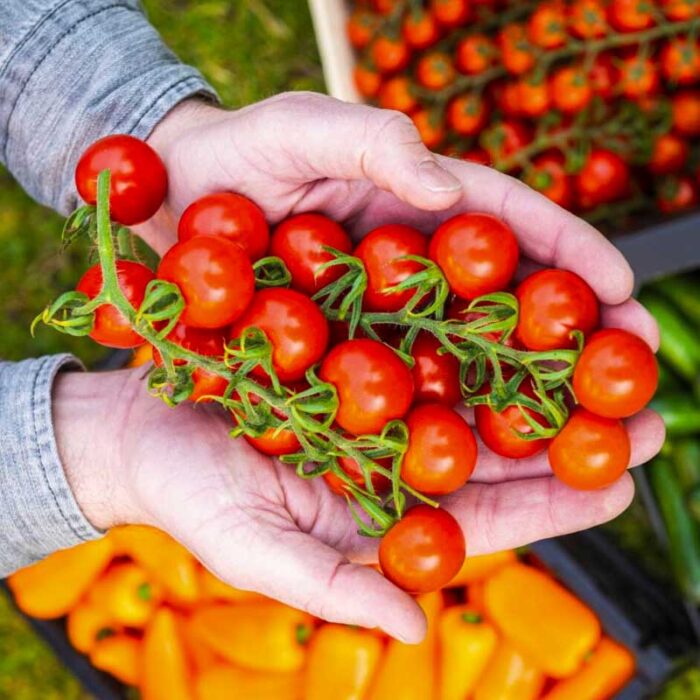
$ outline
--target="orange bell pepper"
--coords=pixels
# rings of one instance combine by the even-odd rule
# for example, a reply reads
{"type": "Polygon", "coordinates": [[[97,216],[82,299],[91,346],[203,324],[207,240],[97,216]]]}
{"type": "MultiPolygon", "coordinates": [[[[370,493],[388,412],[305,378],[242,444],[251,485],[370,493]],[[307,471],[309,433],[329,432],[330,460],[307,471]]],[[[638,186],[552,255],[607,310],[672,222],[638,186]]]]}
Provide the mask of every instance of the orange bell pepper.
{"type": "Polygon", "coordinates": [[[471,694],[494,652],[498,641],[497,633],[492,625],[484,621],[478,611],[468,606],[456,606],[447,609],[440,616],[438,630],[440,649],[439,697],[443,700],[462,700],[471,694]]]}
{"type": "Polygon", "coordinates": [[[182,640],[188,658],[195,672],[199,674],[215,666],[222,664],[224,660],[212,650],[202,638],[197,625],[193,624],[192,617],[186,618],[179,618],[178,623],[182,640]]]}
{"type": "Polygon", "coordinates": [[[108,673],[123,683],[130,686],[138,686],[140,681],[140,656],[142,644],[141,640],[131,635],[121,633],[116,635],[106,637],[97,642],[90,653],[90,662],[97,668],[108,673]]]}
{"type": "Polygon", "coordinates": [[[165,600],[176,605],[191,606],[200,599],[200,592],[198,564],[190,552],[164,532],[148,526],[126,526],[111,530],[109,536],[114,543],[117,553],[128,556],[138,563],[163,587],[165,600]]]}
{"type": "Polygon", "coordinates": [[[209,605],[194,611],[191,618],[198,635],[212,650],[225,659],[239,666],[252,670],[279,672],[290,672],[300,670],[306,659],[306,642],[311,631],[312,619],[310,615],[273,601],[254,601],[233,605],[219,604],[209,605]]]}
{"type": "Polygon", "coordinates": [[[540,696],[546,680],[545,675],[507,642],[503,640],[497,647],[474,691],[474,700],[534,700],[540,696]]]}
{"type": "Polygon", "coordinates": [[[95,604],[102,607],[116,623],[129,627],[143,628],[151,618],[160,604],[162,597],[162,592],[158,584],[153,582],[147,572],[137,564],[130,561],[113,566],[95,585],[89,595],[91,601],[95,604]]]}
{"type": "Polygon", "coordinates": [[[86,598],[68,613],[66,625],[67,636],[70,642],[75,649],[84,654],[89,654],[100,639],[111,634],[121,631],[121,626],[116,623],[108,611],[104,607],[86,598]]]}
{"type": "MultiPolygon", "coordinates": [[[[227,665],[218,665],[207,670],[198,677],[196,685],[197,700],[263,700],[302,700],[302,681],[300,672],[282,673],[276,673],[258,672],[240,669],[227,665]]],[[[323,696],[329,698],[333,696],[323,696]]]]}
{"type": "Polygon", "coordinates": [[[624,687],[634,674],[636,666],[636,662],[632,653],[625,647],[610,638],[603,637],[598,646],[586,661],[580,671],[570,678],[558,681],[544,697],[543,700],[608,700],[624,687]]]}
{"type": "Polygon", "coordinates": [[[305,700],[362,700],[372,679],[382,653],[384,645],[376,635],[365,631],[328,623],[315,632],[310,644],[305,679],[305,700]]]}
{"type": "Polygon", "coordinates": [[[547,675],[557,679],[569,676],[577,671],[586,656],[597,644],[601,635],[601,626],[595,614],[571,593],[564,588],[547,573],[516,562],[501,569],[485,583],[485,604],[488,617],[516,647],[547,675]]]}
{"type": "Polygon", "coordinates": [[[369,700],[434,700],[436,688],[437,633],[437,620],[443,605],[442,594],[438,592],[421,596],[418,600],[428,619],[428,632],[425,639],[417,645],[408,645],[393,639],[389,641],[385,655],[370,689],[369,700]]]}
{"type": "Polygon", "coordinates": [[[449,583],[449,587],[467,585],[483,580],[489,577],[505,565],[510,564],[517,561],[517,553],[513,550],[507,550],[485,555],[467,557],[461,569],[449,583]]]}
{"type": "Polygon", "coordinates": [[[199,581],[201,590],[202,599],[206,601],[223,601],[227,602],[258,601],[266,600],[266,597],[256,592],[239,590],[227,584],[210,572],[204,567],[200,567],[199,581]]]}
{"type": "Polygon", "coordinates": [[[195,700],[194,683],[175,614],[168,608],[163,607],[158,610],[146,629],[141,657],[141,700],[195,700]]]}
{"type": "Polygon", "coordinates": [[[107,537],[66,550],[58,551],[35,564],[20,570],[9,577],[8,584],[20,609],[28,615],[41,619],[52,619],[65,616],[81,599],[106,568],[114,555],[113,544],[107,537]]]}

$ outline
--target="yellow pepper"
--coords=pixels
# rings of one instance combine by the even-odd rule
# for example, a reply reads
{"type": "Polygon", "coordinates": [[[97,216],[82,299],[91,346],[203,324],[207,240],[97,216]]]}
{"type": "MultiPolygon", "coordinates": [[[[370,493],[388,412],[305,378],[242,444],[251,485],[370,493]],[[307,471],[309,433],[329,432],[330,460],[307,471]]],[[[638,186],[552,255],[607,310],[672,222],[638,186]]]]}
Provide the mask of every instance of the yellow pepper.
{"type": "Polygon", "coordinates": [[[514,550],[507,550],[485,555],[467,557],[461,569],[449,583],[450,587],[456,586],[469,585],[476,582],[482,581],[492,575],[501,568],[506,565],[517,561],[517,556],[514,550]]]}
{"type": "Polygon", "coordinates": [[[545,675],[506,641],[502,641],[497,647],[474,691],[474,700],[535,700],[540,697],[545,681],[545,675]]]}
{"type": "MultiPolygon", "coordinates": [[[[282,673],[258,672],[236,668],[228,665],[219,665],[208,669],[199,676],[196,684],[197,700],[256,700],[302,700],[302,681],[300,672],[282,673]]],[[[329,700],[334,696],[326,695],[329,700]]]]}
{"type": "Polygon", "coordinates": [[[113,633],[121,631],[121,626],[116,623],[109,612],[102,606],[88,599],[84,599],[69,612],[66,623],[66,628],[68,639],[75,649],[84,654],[89,654],[100,639],[113,633]]]}
{"type": "Polygon", "coordinates": [[[108,673],[126,685],[138,686],[140,681],[140,657],[142,641],[131,635],[122,633],[106,637],[97,642],[90,653],[90,662],[97,668],[108,673]]]}

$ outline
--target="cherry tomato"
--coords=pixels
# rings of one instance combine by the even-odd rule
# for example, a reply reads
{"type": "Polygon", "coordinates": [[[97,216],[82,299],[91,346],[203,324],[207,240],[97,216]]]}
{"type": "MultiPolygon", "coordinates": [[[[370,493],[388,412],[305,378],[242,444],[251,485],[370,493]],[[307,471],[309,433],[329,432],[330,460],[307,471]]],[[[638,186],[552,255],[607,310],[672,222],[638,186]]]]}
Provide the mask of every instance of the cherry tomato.
{"type": "Polygon", "coordinates": [[[576,66],[567,66],[557,69],[551,79],[551,94],[554,107],[566,114],[575,114],[585,108],[590,102],[593,96],[593,89],[584,71],[576,66]]]}
{"type": "Polygon", "coordinates": [[[548,451],[548,459],[554,475],[567,486],[580,490],[590,490],[602,488],[610,485],[620,478],[629,466],[631,450],[629,436],[624,425],[620,420],[603,417],[590,412],[583,408],[576,408],[567,423],[551,442],[548,451]]]}
{"type": "Polygon", "coordinates": [[[410,51],[404,39],[400,37],[395,38],[383,35],[376,38],[370,49],[374,64],[378,71],[383,74],[395,73],[403,69],[407,66],[410,59],[410,51]]]}
{"type": "Polygon", "coordinates": [[[382,226],[370,232],[357,247],[354,254],[364,263],[367,273],[367,287],[363,299],[363,306],[369,310],[390,312],[400,310],[409,302],[413,295],[413,290],[389,292],[389,288],[398,284],[422,269],[422,264],[416,261],[400,259],[410,255],[427,257],[428,242],[426,237],[417,230],[407,226],[390,224],[382,226]]]}
{"type": "Polygon", "coordinates": [[[585,208],[593,208],[601,204],[617,200],[626,194],[629,184],[629,168],[622,158],[613,152],[605,149],[598,148],[592,150],[582,168],[575,176],[574,182],[579,204],[585,208]]]}
{"type": "MultiPolygon", "coordinates": [[[[520,83],[516,80],[510,80],[508,81],[498,81],[490,87],[490,92],[494,96],[496,103],[505,115],[509,117],[518,117],[525,116],[522,109],[520,83]]],[[[496,145],[500,147],[502,140],[505,144],[506,136],[499,136],[494,140],[496,145]]],[[[500,125],[496,124],[490,131],[502,132],[500,125]]]]}
{"type": "Polygon", "coordinates": [[[478,213],[468,213],[455,216],[441,224],[435,232],[430,242],[429,255],[443,271],[453,292],[459,297],[469,300],[501,290],[507,287],[514,274],[518,264],[519,256],[518,244],[514,234],[506,224],[491,215],[478,213]]]}
{"type": "Polygon", "coordinates": [[[637,32],[648,28],[654,25],[653,5],[647,0],[610,0],[608,7],[608,19],[611,25],[620,32],[637,32]]]}
{"type": "Polygon", "coordinates": [[[699,199],[697,186],[691,177],[684,175],[671,175],[666,177],[657,184],[657,205],[662,213],[669,214],[687,210],[697,206],[699,199]]]}
{"type": "Polygon", "coordinates": [[[474,93],[465,93],[455,98],[449,103],[447,113],[447,120],[450,127],[457,133],[463,136],[472,136],[480,133],[488,118],[488,109],[484,100],[481,95],[474,93]]]}
{"type": "Polygon", "coordinates": [[[554,0],[540,5],[531,15],[528,22],[528,36],[531,42],[537,46],[549,50],[563,46],[566,42],[567,38],[565,8],[562,2],[554,0]]]}
{"type": "Polygon", "coordinates": [[[434,52],[424,54],[418,61],[416,67],[416,76],[417,80],[421,85],[430,90],[441,90],[453,83],[456,76],[456,71],[451,58],[447,53],[434,51],[434,52]]]}
{"type": "Polygon", "coordinates": [[[262,453],[269,456],[279,456],[291,454],[300,451],[301,446],[295,434],[291,429],[285,428],[281,429],[267,428],[263,434],[256,437],[244,435],[244,437],[248,443],[262,453]]]}
{"type": "MultiPolygon", "coordinates": [[[[247,328],[255,327],[264,332],[272,346],[272,361],[273,367],[280,381],[286,383],[303,379],[307,370],[322,359],[328,344],[329,334],[328,323],[320,309],[311,299],[297,291],[283,288],[270,288],[257,291],[246,311],[231,328],[231,339],[241,337],[247,328]]],[[[254,376],[267,377],[265,370],[260,365],[253,369],[254,376]]]]}
{"type": "Polygon", "coordinates": [[[591,39],[600,38],[606,35],[609,31],[604,4],[599,0],[575,0],[569,7],[569,26],[573,34],[577,37],[583,39],[591,39]]]}
{"type": "Polygon", "coordinates": [[[486,166],[490,166],[492,162],[491,157],[487,151],[479,146],[468,151],[461,156],[462,159],[471,162],[486,166]]]}
{"type": "Polygon", "coordinates": [[[688,85],[697,82],[700,77],[700,47],[695,39],[676,37],[668,41],[661,50],[660,57],[661,70],[668,81],[678,85],[688,85]]]}
{"type": "Polygon", "coordinates": [[[526,171],[524,181],[531,187],[535,189],[555,203],[565,208],[571,208],[573,201],[573,186],[571,176],[566,172],[565,159],[562,153],[558,151],[548,152],[544,153],[533,159],[531,168],[526,171]]]}
{"type": "Polygon", "coordinates": [[[373,69],[359,63],[354,70],[353,76],[355,85],[362,96],[370,99],[376,97],[382,85],[381,76],[373,69]]]}
{"type": "Polygon", "coordinates": [[[207,236],[199,236],[176,244],[161,259],[157,275],[161,279],[174,283],[179,287],[185,301],[185,308],[180,318],[181,323],[198,328],[219,328],[230,324],[242,314],[253,297],[255,282],[252,265],[246,253],[239,247],[224,239],[207,236]]]}
{"type": "Polygon", "coordinates": [[[595,294],[589,285],[575,273],[566,270],[550,268],[535,272],[523,280],[518,286],[515,293],[520,305],[518,324],[515,333],[519,342],[530,350],[541,351],[576,347],[576,341],[571,335],[572,331],[578,330],[587,335],[595,329],[599,322],[599,305],[595,294]]]}
{"type": "MultiPolygon", "coordinates": [[[[96,309],[93,328],[89,335],[94,341],[104,346],[123,349],[136,347],[144,343],[144,339],[133,330],[127,318],[115,306],[103,304],[96,309]]],[[[146,288],[155,276],[151,270],[139,263],[120,259],[117,263],[117,274],[120,289],[134,309],[138,309],[144,300],[146,288]]],[[[78,283],[76,290],[85,294],[92,300],[102,291],[103,281],[102,271],[98,263],[86,271],[78,283]]]]}
{"type": "Polygon", "coordinates": [[[433,13],[429,10],[420,9],[408,11],[404,20],[402,29],[404,38],[411,47],[417,50],[423,50],[428,48],[435,44],[440,38],[440,28],[433,13]]]}
{"type": "Polygon", "coordinates": [[[340,225],[327,217],[314,213],[303,213],[291,217],[279,224],[271,239],[270,254],[281,258],[292,276],[292,287],[310,296],[339,278],[345,271],[342,266],[332,266],[318,273],[319,268],[325,263],[333,259],[333,255],[323,248],[330,247],[345,253],[351,253],[352,243],[348,235],[340,225]]]}
{"type": "Polygon", "coordinates": [[[348,21],[347,28],[348,37],[352,45],[357,49],[364,49],[370,44],[371,40],[379,25],[380,21],[376,14],[365,8],[356,8],[352,13],[348,21]]]}
{"type": "MultiPolygon", "coordinates": [[[[167,337],[168,340],[179,345],[185,349],[205,356],[223,358],[225,353],[224,345],[229,329],[211,329],[191,328],[179,322],[167,337]]],[[[192,374],[193,388],[188,400],[194,402],[212,400],[204,397],[215,396],[223,396],[228,386],[228,380],[221,376],[201,368],[195,368],[192,374]]],[[[156,366],[160,367],[164,364],[160,353],[154,346],[153,351],[153,361],[156,366]]],[[[175,361],[176,365],[185,363],[181,360],[175,361]]]]}
{"type": "Polygon", "coordinates": [[[612,418],[625,418],[633,415],[646,406],[653,396],[658,384],[658,367],[653,352],[641,338],[621,329],[603,329],[592,335],[585,346],[574,371],[573,386],[578,402],[585,408],[601,416],[612,418]]]}
{"type": "Polygon", "coordinates": [[[391,348],[374,340],[364,339],[355,339],[343,342],[331,349],[322,362],[319,374],[321,379],[334,385],[338,393],[339,402],[336,421],[344,429],[356,435],[380,433],[389,421],[402,418],[410,407],[413,397],[413,383],[411,371],[391,348]]]}
{"type": "Polygon", "coordinates": [[[384,16],[391,14],[394,10],[397,4],[398,0],[371,0],[371,4],[374,10],[384,16]]]}
{"type": "Polygon", "coordinates": [[[616,65],[617,59],[608,53],[604,53],[597,56],[593,62],[588,74],[588,81],[594,93],[607,101],[615,97],[617,86],[619,81],[618,70],[616,65]]]}
{"type": "Polygon", "coordinates": [[[545,79],[534,79],[531,77],[524,77],[517,82],[518,96],[518,104],[520,112],[524,115],[531,118],[541,117],[549,111],[551,103],[549,86],[545,79]]]}
{"type": "MultiPolygon", "coordinates": [[[[534,432],[532,427],[523,416],[523,411],[533,420],[544,427],[548,424],[542,415],[530,408],[514,404],[507,407],[499,413],[487,405],[476,405],[474,412],[476,429],[481,439],[490,450],[501,456],[512,459],[521,459],[533,456],[543,451],[549,445],[549,440],[545,438],[528,440],[520,435],[530,435],[534,432]]],[[[519,386],[519,391],[528,397],[534,399],[535,395],[531,382],[527,379],[519,386]]]]}
{"type": "Polygon", "coordinates": [[[689,145],[687,141],[674,133],[669,133],[658,135],[654,141],[651,159],[647,166],[651,172],[657,175],[663,175],[677,172],[683,169],[688,159],[689,153],[689,145]]]}
{"type": "Polygon", "coordinates": [[[522,149],[531,141],[532,137],[531,130],[521,122],[516,120],[505,120],[497,124],[482,134],[482,145],[489,153],[493,162],[497,162],[507,159],[522,149]]]}
{"type": "MultiPolygon", "coordinates": [[[[357,461],[349,457],[339,457],[338,462],[341,469],[361,488],[366,489],[366,483],[364,475],[357,461]]],[[[350,495],[351,491],[346,482],[334,473],[329,471],[323,475],[323,477],[330,490],[340,496],[350,495]]],[[[370,478],[376,494],[381,494],[387,492],[391,487],[391,481],[385,476],[373,470],[370,478]]],[[[392,467],[391,459],[376,460],[378,464],[391,471],[392,467]]]]}
{"type": "Polygon", "coordinates": [[[269,228],[263,212],[253,201],[239,194],[224,192],[202,197],[191,204],[183,213],[178,225],[178,241],[183,242],[198,236],[213,236],[225,239],[241,247],[253,262],[266,255],[269,243],[269,228]]]}
{"type": "Polygon", "coordinates": [[[498,50],[495,44],[491,38],[484,34],[472,34],[461,39],[458,44],[456,50],[455,60],[458,70],[466,74],[474,75],[482,73],[494,64],[498,56],[498,50]]]}
{"type": "Polygon", "coordinates": [[[635,99],[655,93],[659,89],[660,82],[658,70],[654,61],[639,54],[633,54],[621,60],[619,68],[620,89],[623,95],[631,99],[635,99]]]}
{"type": "Polygon", "coordinates": [[[449,353],[439,353],[442,345],[431,333],[421,331],[411,347],[411,355],[414,361],[412,372],[415,390],[414,399],[415,403],[424,402],[438,403],[451,407],[455,405],[461,400],[460,377],[460,364],[456,357],[449,353]]]}
{"type": "Polygon", "coordinates": [[[406,418],[409,434],[408,448],[402,460],[401,475],[403,480],[418,491],[428,495],[444,495],[457,490],[465,484],[473,472],[477,457],[476,441],[471,429],[463,417],[451,408],[438,403],[427,403],[414,407],[406,418]]]}
{"type": "Polygon", "coordinates": [[[435,149],[444,141],[446,134],[441,118],[437,113],[433,113],[423,108],[410,115],[420,135],[421,139],[428,149],[435,149]]]}
{"type": "Polygon", "coordinates": [[[672,115],[673,125],[676,131],[681,135],[691,137],[700,135],[700,91],[696,90],[682,90],[672,96],[672,115]]]}
{"type": "Polygon", "coordinates": [[[516,75],[521,75],[529,71],[536,64],[535,52],[528,38],[528,33],[524,24],[512,23],[504,27],[499,33],[497,38],[501,51],[501,60],[507,71],[516,75]]]}
{"type": "Polygon", "coordinates": [[[700,15],[700,3],[696,0],[662,0],[662,9],[668,19],[675,22],[685,21],[691,19],[700,15]]]}
{"type": "Polygon", "coordinates": [[[402,76],[397,76],[386,81],[379,90],[378,96],[379,106],[385,109],[393,109],[408,114],[412,113],[418,105],[417,99],[413,94],[412,84],[409,78],[402,76]]]}
{"type": "Polygon", "coordinates": [[[446,510],[418,504],[407,511],[402,519],[392,526],[382,539],[379,548],[379,563],[386,578],[399,587],[413,594],[432,592],[444,587],[457,573],[463,564],[466,554],[465,536],[457,522],[446,510]]]}
{"type": "Polygon", "coordinates": [[[469,0],[430,0],[430,6],[435,17],[440,24],[446,27],[451,28],[458,27],[466,23],[470,16],[470,4],[469,0]]]}
{"type": "Polygon", "coordinates": [[[97,178],[101,171],[109,169],[111,174],[109,199],[111,219],[125,226],[132,226],[150,219],[162,205],[167,193],[168,183],[167,172],[159,156],[147,143],[129,135],[111,135],[94,142],[82,155],[75,170],[75,181],[78,192],[83,200],[90,205],[95,205],[97,197],[97,178]]]}

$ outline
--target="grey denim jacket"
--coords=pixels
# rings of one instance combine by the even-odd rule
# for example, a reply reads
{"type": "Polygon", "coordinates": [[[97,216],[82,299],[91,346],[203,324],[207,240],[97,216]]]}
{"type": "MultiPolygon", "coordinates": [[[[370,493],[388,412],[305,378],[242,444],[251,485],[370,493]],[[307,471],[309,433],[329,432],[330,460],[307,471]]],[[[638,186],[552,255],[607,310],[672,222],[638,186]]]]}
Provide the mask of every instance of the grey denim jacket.
{"type": "MultiPolygon", "coordinates": [[[[96,139],[109,133],[129,133],[144,139],[168,111],[185,98],[198,94],[216,96],[197,70],[180,63],[146,19],[138,0],[0,0],[0,160],[33,198],[65,214],[75,208],[77,201],[72,172],[81,152],[96,139]]],[[[60,549],[100,536],[83,515],[70,490],[58,454],[52,423],[51,394],[53,381],[58,371],[80,368],[74,358],[64,355],[27,360],[19,363],[0,362],[0,577],[60,549]]]]}

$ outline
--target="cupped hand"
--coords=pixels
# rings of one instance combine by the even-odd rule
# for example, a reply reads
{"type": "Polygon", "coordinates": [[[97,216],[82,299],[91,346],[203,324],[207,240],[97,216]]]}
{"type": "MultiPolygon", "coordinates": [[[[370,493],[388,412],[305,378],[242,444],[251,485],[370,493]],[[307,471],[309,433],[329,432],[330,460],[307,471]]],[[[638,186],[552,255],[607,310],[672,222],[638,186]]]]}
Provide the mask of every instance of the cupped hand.
{"type": "MultiPolygon", "coordinates": [[[[573,270],[586,279],[604,303],[602,316],[604,325],[627,328],[643,337],[656,350],[659,332],[651,316],[630,297],[634,276],[620,253],[593,228],[515,180],[483,166],[435,156],[425,149],[409,119],[397,113],[346,104],[318,95],[301,93],[279,96],[233,113],[195,102],[181,104],[157,128],[150,140],[168,167],[171,188],[164,209],[138,232],[161,253],[175,242],[175,219],[195,198],[217,191],[237,191],[255,200],[274,223],[295,212],[318,211],[342,222],[357,238],[383,222],[409,223],[429,233],[443,220],[461,211],[485,211],[504,219],[516,233],[524,256],[523,271],[542,264],[573,270]]],[[[133,371],[104,376],[103,381],[116,383],[119,396],[109,422],[115,423],[105,436],[105,481],[97,493],[89,480],[81,479],[80,450],[66,437],[63,445],[69,478],[88,517],[102,528],[120,522],[143,522],[164,528],[194,552],[212,571],[235,586],[256,590],[330,620],[380,628],[407,642],[421,639],[426,621],[415,601],[362,563],[376,562],[377,540],[360,537],[343,499],[331,494],[322,480],[302,481],[290,467],[260,455],[244,441],[228,438],[228,419],[216,409],[199,405],[169,409],[147,395],[141,372],[133,371]]],[[[634,492],[629,474],[610,487],[594,492],[573,491],[552,477],[545,454],[518,462],[499,458],[481,446],[477,469],[468,485],[443,501],[464,528],[470,555],[491,552],[590,527],[614,517],[627,507],[634,492]]],[[[665,431],[657,415],[646,410],[627,422],[632,442],[632,465],[642,464],[660,449],[665,431]]],[[[78,375],[61,379],[65,390],[92,392],[78,375]]]]}

